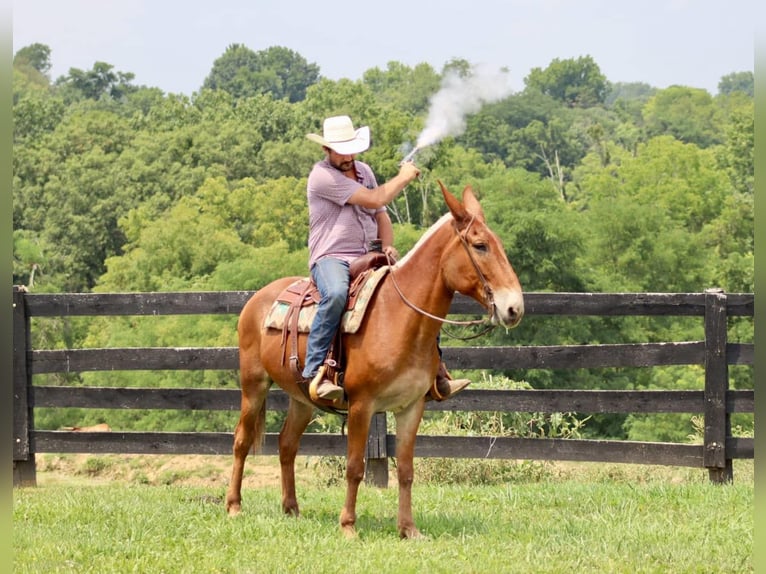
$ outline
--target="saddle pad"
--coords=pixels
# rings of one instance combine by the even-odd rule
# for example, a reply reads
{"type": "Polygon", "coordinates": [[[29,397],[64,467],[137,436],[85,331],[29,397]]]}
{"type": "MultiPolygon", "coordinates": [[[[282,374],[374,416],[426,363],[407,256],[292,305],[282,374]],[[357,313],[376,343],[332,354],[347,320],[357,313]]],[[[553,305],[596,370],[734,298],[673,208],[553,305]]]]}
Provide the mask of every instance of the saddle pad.
{"type": "MultiPolygon", "coordinates": [[[[389,266],[384,266],[371,272],[359,291],[354,307],[344,312],[341,322],[341,333],[354,333],[358,331],[370,300],[381,280],[389,270],[389,266]]],[[[290,307],[288,303],[276,300],[268,313],[264,322],[265,327],[282,330],[285,325],[285,320],[290,307]]],[[[317,311],[317,304],[311,304],[301,308],[298,321],[298,332],[307,333],[310,329],[317,311]]]]}

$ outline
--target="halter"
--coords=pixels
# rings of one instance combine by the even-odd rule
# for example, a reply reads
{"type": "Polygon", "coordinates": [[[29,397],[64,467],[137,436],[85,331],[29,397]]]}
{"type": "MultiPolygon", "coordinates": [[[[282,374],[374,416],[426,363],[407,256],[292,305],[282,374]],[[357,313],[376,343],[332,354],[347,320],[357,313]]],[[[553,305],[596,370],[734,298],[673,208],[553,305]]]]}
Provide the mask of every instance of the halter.
{"type": "Polygon", "coordinates": [[[386,253],[388,263],[392,268],[390,274],[392,281],[397,292],[404,303],[413,310],[423,315],[440,322],[455,325],[473,325],[482,324],[489,320],[490,324],[483,331],[476,335],[463,339],[465,340],[474,338],[482,335],[495,327],[495,325],[490,322],[495,313],[496,306],[494,300],[493,291],[485,277],[481,271],[476,260],[473,255],[466,239],[466,236],[475,219],[475,215],[472,215],[470,222],[462,233],[458,230],[456,221],[453,219],[453,227],[463,246],[482,284],[487,303],[488,313],[488,317],[483,319],[466,321],[460,321],[439,317],[428,312],[418,307],[409,300],[400,289],[393,272],[392,262],[390,256],[386,253]]]}

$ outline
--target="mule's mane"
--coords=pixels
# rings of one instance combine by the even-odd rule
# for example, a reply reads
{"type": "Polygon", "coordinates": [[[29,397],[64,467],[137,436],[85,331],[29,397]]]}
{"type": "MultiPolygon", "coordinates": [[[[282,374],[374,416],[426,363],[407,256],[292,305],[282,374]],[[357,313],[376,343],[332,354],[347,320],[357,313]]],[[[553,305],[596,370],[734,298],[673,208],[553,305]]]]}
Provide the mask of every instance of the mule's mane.
{"type": "Polygon", "coordinates": [[[411,256],[414,253],[448,220],[452,220],[453,216],[450,212],[447,212],[428,229],[415,244],[412,249],[407,252],[394,266],[394,268],[398,268],[406,264],[407,261],[411,256]]]}

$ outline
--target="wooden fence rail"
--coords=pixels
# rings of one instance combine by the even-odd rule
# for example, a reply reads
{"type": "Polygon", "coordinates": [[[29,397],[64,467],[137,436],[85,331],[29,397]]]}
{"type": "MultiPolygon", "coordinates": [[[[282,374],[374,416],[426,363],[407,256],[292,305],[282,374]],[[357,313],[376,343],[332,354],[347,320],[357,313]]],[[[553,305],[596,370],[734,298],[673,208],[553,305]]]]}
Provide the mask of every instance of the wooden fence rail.
{"type": "MultiPolygon", "coordinates": [[[[586,461],[655,464],[707,468],[712,481],[723,482],[733,480],[732,459],[754,457],[754,439],[731,437],[731,413],[754,413],[754,390],[729,390],[728,365],[753,365],[754,344],[727,342],[727,316],[754,316],[754,294],[726,294],[714,288],[703,293],[681,294],[645,293],[641,294],[525,293],[526,314],[570,316],[699,316],[704,322],[704,341],[629,344],[444,348],[444,358],[453,369],[542,369],[703,365],[706,371],[703,390],[621,391],[583,390],[467,390],[447,402],[427,402],[428,411],[474,411],[612,413],[698,413],[704,415],[704,437],[701,445],[607,440],[539,439],[503,437],[458,437],[419,435],[415,456],[586,461]]],[[[34,428],[34,408],[74,408],[239,410],[239,390],[225,389],[129,388],[45,386],[33,383],[34,374],[124,370],[195,370],[238,369],[237,348],[172,348],[34,349],[31,345],[31,317],[211,314],[237,314],[253,292],[136,293],[114,294],[31,294],[14,286],[13,446],[14,484],[25,485],[36,483],[35,453],[231,454],[232,433],[113,432],[106,433],[41,430],[34,428]]],[[[388,458],[396,455],[394,437],[386,433],[386,414],[375,415],[368,442],[368,480],[381,486],[388,482],[388,458]]],[[[345,455],[345,436],[326,433],[309,433],[301,440],[302,455],[345,455]]],[[[452,314],[481,313],[479,306],[468,298],[457,297],[451,309],[452,314]]],[[[272,410],[287,410],[287,397],[280,389],[270,392],[267,407],[272,410]]],[[[276,433],[267,433],[263,454],[277,454],[276,433]]]]}

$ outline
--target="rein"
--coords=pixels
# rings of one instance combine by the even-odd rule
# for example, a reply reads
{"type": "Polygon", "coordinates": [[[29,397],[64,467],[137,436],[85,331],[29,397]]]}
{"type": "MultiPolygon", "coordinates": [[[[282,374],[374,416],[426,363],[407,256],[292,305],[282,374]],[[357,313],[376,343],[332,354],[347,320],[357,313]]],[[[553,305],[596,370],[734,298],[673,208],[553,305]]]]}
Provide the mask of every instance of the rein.
{"type": "MultiPolygon", "coordinates": [[[[387,262],[391,269],[389,274],[396,290],[403,302],[409,307],[418,313],[445,324],[465,326],[483,324],[494,315],[495,307],[494,299],[492,290],[480,269],[466,241],[465,236],[475,220],[475,216],[472,216],[471,220],[463,233],[458,231],[456,222],[453,219],[453,226],[483,286],[488,308],[488,318],[464,321],[452,320],[434,315],[417,306],[408,299],[401,290],[395,277],[393,270],[393,263],[389,254],[386,253],[387,262]]],[[[496,326],[490,322],[480,333],[465,338],[451,335],[454,338],[465,340],[476,338],[488,332],[496,326]]]]}

